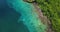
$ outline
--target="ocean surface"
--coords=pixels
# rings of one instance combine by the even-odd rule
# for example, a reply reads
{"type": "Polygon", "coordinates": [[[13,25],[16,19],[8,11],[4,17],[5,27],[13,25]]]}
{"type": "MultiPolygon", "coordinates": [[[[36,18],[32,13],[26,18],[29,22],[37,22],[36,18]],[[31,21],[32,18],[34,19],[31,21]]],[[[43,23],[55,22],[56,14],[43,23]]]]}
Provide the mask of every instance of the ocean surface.
{"type": "Polygon", "coordinates": [[[25,2],[21,0],[0,0],[0,32],[44,32],[46,28],[46,25],[42,24],[41,20],[38,18],[38,15],[36,11],[35,10],[34,6],[32,4],[25,2]]]}
{"type": "Polygon", "coordinates": [[[17,22],[19,17],[21,16],[21,14],[16,12],[14,9],[9,7],[6,1],[7,0],[0,0],[0,32],[18,32],[16,31],[21,32],[25,32],[23,31],[29,32],[27,27],[24,25],[22,21],[19,23],[17,22]],[[20,29],[19,31],[17,30],[20,29]]]}

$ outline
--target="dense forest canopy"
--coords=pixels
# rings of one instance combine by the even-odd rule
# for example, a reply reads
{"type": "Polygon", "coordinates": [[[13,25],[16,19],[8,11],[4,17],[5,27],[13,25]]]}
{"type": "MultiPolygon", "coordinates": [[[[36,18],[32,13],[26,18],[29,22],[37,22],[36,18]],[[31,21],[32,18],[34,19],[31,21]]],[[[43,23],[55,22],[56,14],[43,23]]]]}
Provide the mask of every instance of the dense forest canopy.
{"type": "Polygon", "coordinates": [[[56,32],[60,32],[60,0],[36,0],[36,1],[39,5],[39,6],[41,9],[44,15],[48,17],[52,24],[52,29],[56,32]]]}
{"type": "MultiPolygon", "coordinates": [[[[44,15],[48,17],[52,24],[52,28],[55,32],[59,32],[60,30],[60,0],[34,0],[37,4],[38,2],[38,4],[42,11],[44,15]]],[[[29,2],[33,2],[33,0],[28,0],[29,2]]]]}
{"type": "MultiPolygon", "coordinates": [[[[38,2],[38,4],[41,9],[43,13],[43,15],[47,16],[50,21],[51,21],[52,25],[52,29],[56,32],[60,32],[60,0],[34,0],[37,4],[38,2]]],[[[32,2],[34,1],[29,0],[32,2]]]]}
{"type": "MultiPolygon", "coordinates": [[[[42,11],[44,15],[48,17],[52,24],[52,29],[56,32],[60,32],[60,0],[35,0],[33,1],[37,2],[42,11]]],[[[31,2],[33,2],[32,0],[31,2]]]]}

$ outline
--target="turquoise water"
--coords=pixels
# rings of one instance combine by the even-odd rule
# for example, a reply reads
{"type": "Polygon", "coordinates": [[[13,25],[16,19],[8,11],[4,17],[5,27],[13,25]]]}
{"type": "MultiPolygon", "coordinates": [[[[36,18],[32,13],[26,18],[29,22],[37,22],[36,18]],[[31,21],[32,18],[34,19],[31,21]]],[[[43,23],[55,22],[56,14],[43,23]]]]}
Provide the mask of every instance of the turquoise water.
{"type": "Polygon", "coordinates": [[[46,24],[45,26],[41,21],[40,18],[37,17],[39,17],[37,13],[38,12],[34,12],[36,11],[34,7],[31,3],[24,2],[23,0],[8,0],[8,4],[10,7],[15,9],[16,11],[17,12],[21,14],[21,16],[17,22],[20,23],[20,21],[23,21],[24,25],[26,25],[27,26],[29,31],[32,32],[45,32],[46,28],[46,24]]]}
{"type": "Polygon", "coordinates": [[[7,1],[5,0],[0,0],[0,32],[29,32],[28,28],[23,24],[23,21],[18,22],[20,23],[17,22],[19,17],[21,16],[20,13],[16,12],[15,9],[12,8],[7,5],[7,1]]]}

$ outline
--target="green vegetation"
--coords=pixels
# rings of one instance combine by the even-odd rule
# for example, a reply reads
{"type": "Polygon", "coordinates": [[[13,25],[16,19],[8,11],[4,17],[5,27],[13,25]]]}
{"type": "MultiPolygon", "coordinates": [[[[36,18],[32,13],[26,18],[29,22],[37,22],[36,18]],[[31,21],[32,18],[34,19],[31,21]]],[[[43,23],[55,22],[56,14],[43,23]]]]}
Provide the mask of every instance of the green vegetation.
{"type": "Polygon", "coordinates": [[[25,0],[23,1],[30,2],[31,3],[35,1],[36,0],[25,0]]]}
{"type": "Polygon", "coordinates": [[[36,0],[39,5],[39,6],[41,9],[44,15],[48,17],[50,20],[52,24],[52,29],[56,32],[60,32],[60,0],[36,0]]]}

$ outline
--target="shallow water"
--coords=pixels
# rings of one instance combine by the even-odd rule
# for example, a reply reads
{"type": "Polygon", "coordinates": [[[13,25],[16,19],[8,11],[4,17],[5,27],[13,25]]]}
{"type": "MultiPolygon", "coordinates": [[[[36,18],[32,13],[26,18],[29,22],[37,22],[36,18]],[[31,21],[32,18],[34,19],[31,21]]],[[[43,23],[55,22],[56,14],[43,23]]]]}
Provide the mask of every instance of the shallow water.
{"type": "Polygon", "coordinates": [[[5,0],[2,1],[0,0],[1,1],[0,6],[0,32],[44,32],[46,28],[46,25],[42,24],[41,20],[38,18],[38,15],[35,11],[35,9],[33,5],[29,3],[25,2],[21,0],[9,0],[5,1],[5,0]],[[4,2],[3,3],[3,1],[4,1],[4,2]],[[1,5],[1,3],[2,3],[2,4],[1,5]]]}
{"type": "MultiPolygon", "coordinates": [[[[13,2],[11,1],[9,2],[10,4],[14,5],[12,6],[13,8],[16,9],[17,12],[21,13],[21,18],[19,18],[19,23],[21,19],[28,28],[30,32],[45,32],[45,29],[46,29],[46,25],[43,24],[41,21],[40,18],[38,18],[39,17],[34,7],[31,3],[24,2],[23,0],[16,0],[16,1],[13,1],[13,2]],[[21,10],[21,11],[20,11],[21,10]]],[[[10,5],[11,6],[11,5],[10,5]]]]}
{"type": "Polygon", "coordinates": [[[15,11],[13,8],[10,8],[5,0],[0,0],[0,32],[17,32],[17,31],[19,32],[24,32],[25,31],[28,32],[28,28],[23,23],[22,21],[20,23],[17,22],[18,19],[21,15],[15,11]],[[18,31],[18,29],[20,30],[18,31]],[[20,28],[20,29],[19,28],[20,28]],[[27,31],[26,31],[27,30],[27,31]]]}

